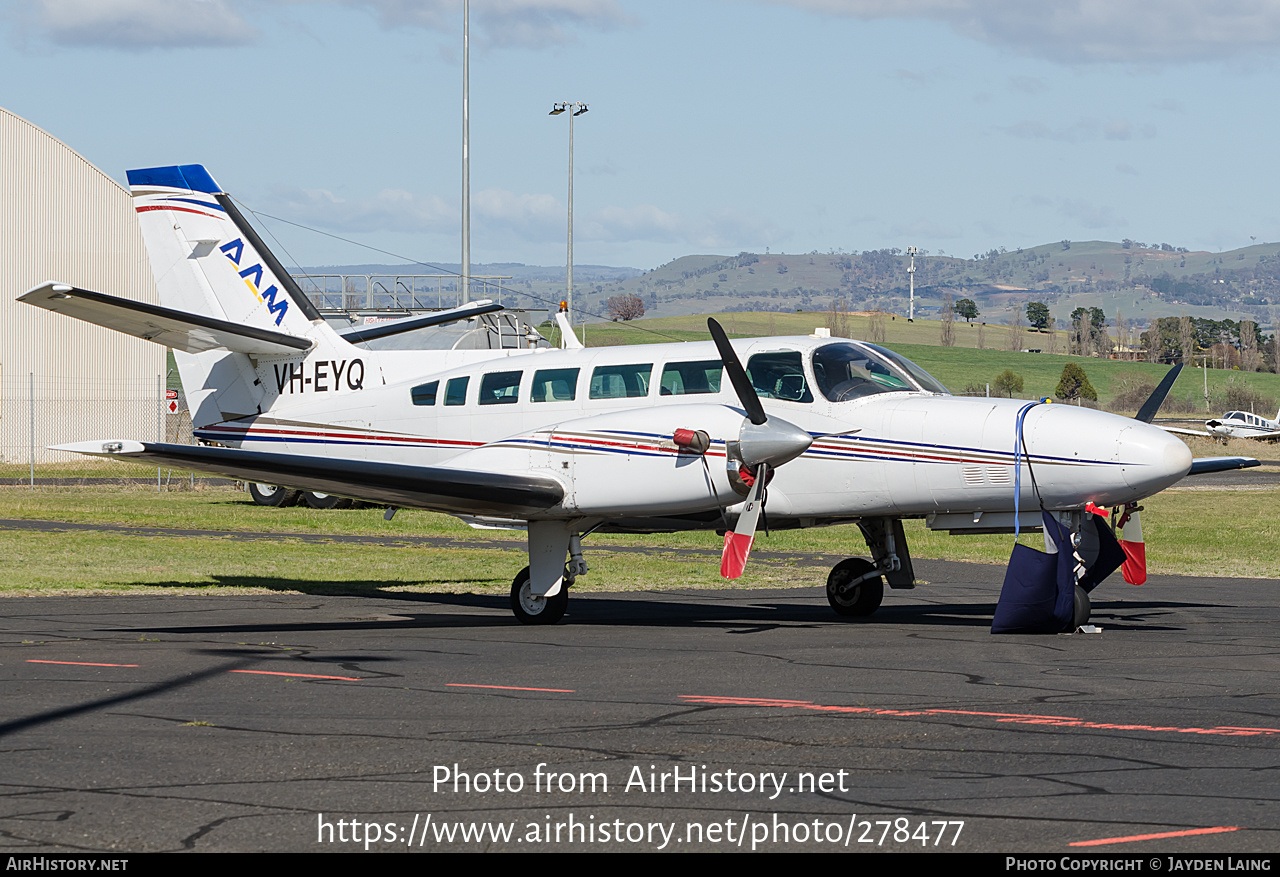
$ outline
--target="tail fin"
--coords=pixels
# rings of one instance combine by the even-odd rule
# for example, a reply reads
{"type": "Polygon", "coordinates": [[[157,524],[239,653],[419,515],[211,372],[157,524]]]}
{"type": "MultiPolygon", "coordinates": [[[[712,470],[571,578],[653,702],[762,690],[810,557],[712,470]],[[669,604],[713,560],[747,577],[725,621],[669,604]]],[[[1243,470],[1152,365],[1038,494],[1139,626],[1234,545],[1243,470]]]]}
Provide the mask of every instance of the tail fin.
{"type": "Polygon", "coordinates": [[[162,303],[172,308],[256,327],[303,335],[322,317],[206,170],[200,164],[128,171],[128,179],[162,303]]]}
{"type": "MultiPolygon", "coordinates": [[[[274,334],[281,333],[311,342],[309,353],[292,355],[290,359],[331,359],[337,363],[361,353],[331,328],[202,165],[184,165],[127,171],[128,180],[162,305],[167,308],[274,334]]],[[[260,413],[273,404],[294,376],[301,382],[305,362],[263,362],[263,357],[223,349],[199,353],[174,353],[196,426],[260,413]]]]}

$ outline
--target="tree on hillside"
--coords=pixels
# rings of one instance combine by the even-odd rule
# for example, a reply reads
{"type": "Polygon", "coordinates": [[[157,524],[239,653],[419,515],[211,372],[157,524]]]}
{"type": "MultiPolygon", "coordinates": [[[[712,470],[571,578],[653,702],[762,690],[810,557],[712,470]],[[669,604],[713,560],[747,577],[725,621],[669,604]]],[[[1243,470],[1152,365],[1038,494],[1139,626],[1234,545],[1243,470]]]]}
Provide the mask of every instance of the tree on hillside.
{"type": "Polygon", "coordinates": [[[611,297],[606,304],[607,312],[614,321],[620,320],[627,321],[643,317],[646,309],[642,300],[634,294],[628,293],[611,297]]]}
{"type": "Polygon", "coordinates": [[[955,313],[950,292],[944,292],[941,316],[942,320],[941,326],[940,341],[941,347],[954,347],[954,323],[955,313]]]}
{"type": "Polygon", "coordinates": [[[954,312],[970,323],[979,316],[979,310],[974,300],[966,298],[962,298],[954,304],[954,312]]]}
{"type": "Polygon", "coordinates": [[[1071,314],[1073,340],[1078,354],[1088,356],[1098,353],[1104,355],[1109,354],[1111,349],[1110,338],[1106,328],[1107,320],[1104,311],[1098,307],[1089,308],[1077,307],[1071,314]]]}
{"type": "Polygon", "coordinates": [[[1024,388],[1024,379],[1007,368],[994,379],[993,386],[997,395],[1011,398],[1016,394],[1022,393],[1024,388]]]}
{"type": "Polygon", "coordinates": [[[1051,314],[1048,306],[1043,302],[1031,302],[1026,305],[1026,314],[1028,322],[1032,327],[1042,332],[1048,328],[1051,318],[1051,314]]]}
{"type": "Polygon", "coordinates": [[[1073,362],[1069,362],[1064,366],[1060,380],[1055,391],[1055,397],[1068,401],[1084,398],[1096,402],[1098,397],[1081,366],[1073,362]]]}

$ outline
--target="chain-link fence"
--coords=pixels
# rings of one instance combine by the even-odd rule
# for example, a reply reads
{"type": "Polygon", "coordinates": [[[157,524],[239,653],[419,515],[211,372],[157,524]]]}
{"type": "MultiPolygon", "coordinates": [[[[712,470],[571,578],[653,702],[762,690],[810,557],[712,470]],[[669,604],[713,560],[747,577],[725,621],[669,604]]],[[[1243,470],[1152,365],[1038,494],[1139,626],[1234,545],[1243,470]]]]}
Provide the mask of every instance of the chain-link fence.
{"type": "Polygon", "coordinates": [[[0,485],[42,487],[101,485],[153,484],[160,488],[193,488],[198,481],[225,483],[225,479],[200,478],[189,472],[124,462],[51,449],[56,445],[89,440],[124,439],[194,444],[190,417],[183,391],[166,389],[162,376],[122,383],[107,380],[52,378],[35,374],[17,375],[0,376],[0,485]]]}

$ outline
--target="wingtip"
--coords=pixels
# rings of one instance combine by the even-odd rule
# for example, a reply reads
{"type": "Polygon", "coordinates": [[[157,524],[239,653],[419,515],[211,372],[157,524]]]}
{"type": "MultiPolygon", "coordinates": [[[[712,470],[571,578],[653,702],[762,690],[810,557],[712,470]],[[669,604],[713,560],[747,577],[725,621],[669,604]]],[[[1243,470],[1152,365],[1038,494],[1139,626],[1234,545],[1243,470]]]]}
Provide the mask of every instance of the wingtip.
{"type": "Polygon", "coordinates": [[[61,451],[100,456],[112,456],[141,453],[145,450],[144,443],[132,440],[92,440],[49,446],[49,450],[61,451]]]}

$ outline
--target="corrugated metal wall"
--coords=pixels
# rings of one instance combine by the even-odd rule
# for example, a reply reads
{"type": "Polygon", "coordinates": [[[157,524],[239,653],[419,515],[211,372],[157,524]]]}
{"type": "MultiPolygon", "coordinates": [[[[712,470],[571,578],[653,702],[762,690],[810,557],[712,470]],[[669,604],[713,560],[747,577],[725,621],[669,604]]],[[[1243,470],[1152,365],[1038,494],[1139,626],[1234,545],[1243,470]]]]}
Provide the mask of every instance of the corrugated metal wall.
{"type": "Polygon", "coordinates": [[[34,375],[37,392],[54,393],[53,414],[42,413],[36,424],[37,463],[64,460],[67,456],[38,451],[55,441],[111,437],[155,440],[157,417],[157,376],[165,373],[165,349],[13,300],[38,282],[57,280],[101,292],[158,304],[155,286],[129,194],[124,188],[57,139],[0,107],[0,459],[0,463],[27,461],[29,441],[28,375],[34,375]]]}

